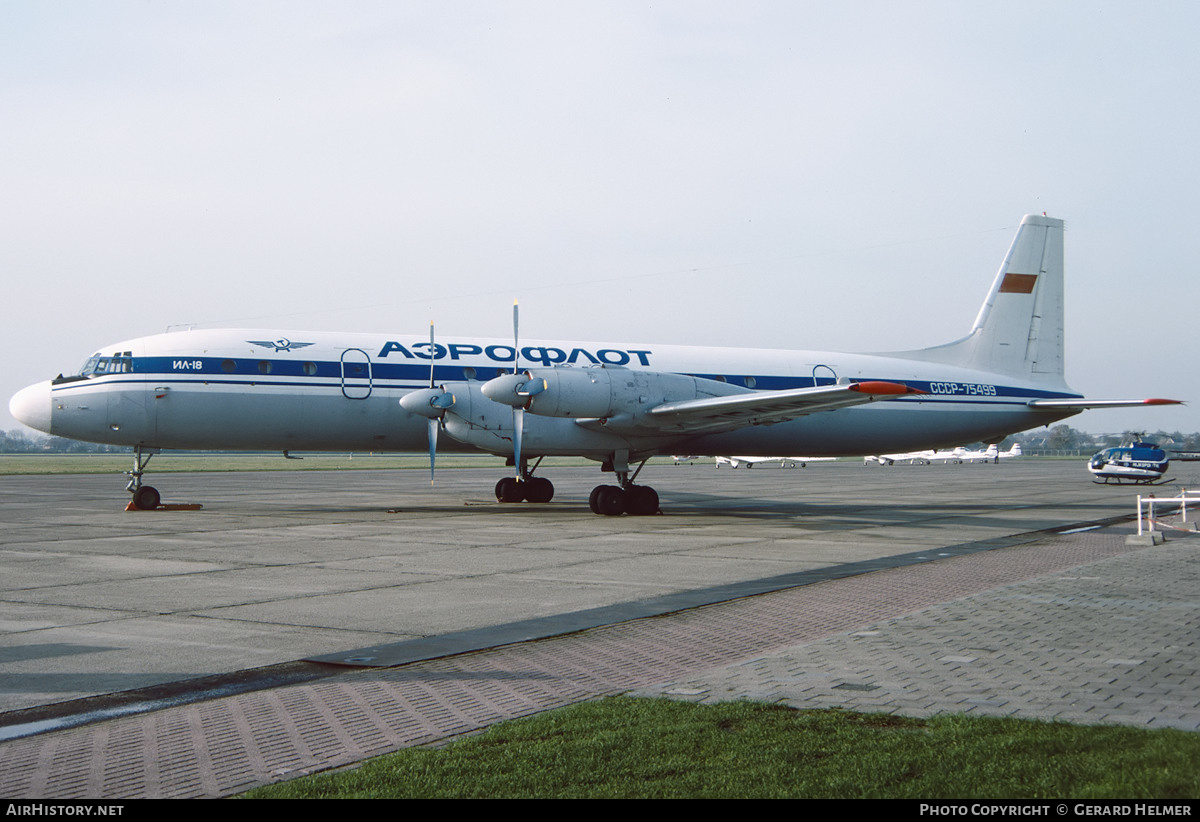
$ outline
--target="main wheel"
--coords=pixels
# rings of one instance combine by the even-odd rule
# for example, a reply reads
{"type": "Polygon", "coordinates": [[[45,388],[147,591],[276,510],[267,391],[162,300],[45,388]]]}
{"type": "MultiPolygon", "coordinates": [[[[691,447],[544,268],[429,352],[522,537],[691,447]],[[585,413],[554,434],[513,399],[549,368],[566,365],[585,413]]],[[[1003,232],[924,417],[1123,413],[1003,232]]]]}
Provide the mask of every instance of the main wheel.
{"type": "Polygon", "coordinates": [[[626,492],[618,486],[602,485],[594,489],[591,497],[592,509],[595,513],[608,516],[618,516],[624,513],[626,509],[626,492]]]}
{"type": "Polygon", "coordinates": [[[514,503],[524,501],[526,492],[525,483],[519,482],[513,477],[503,477],[496,485],[495,492],[498,501],[504,503],[514,503]]]}
{"type": "Polygon", "coordinates": [[[553,498],[554,492],[554,488],[551,481],[542,477],[531,477],[524,482],[525,487],[525,497],[528,502],[535,503],[547,503],[553,498]]]}
{"type": "Polygon", "coordinates": [[[659,498],[657,492],[650,486],[632,486],[626,489],[626,512],[631,515],[639,516],[652,515],[659,511],[659,498]]]}
{"type": "Polygon", "coordinates": [[[153,486],[142,486],[133,493],[133,501],[134,507],[140,510],[154,510],[160,505],[160,494],[153,486]]]}

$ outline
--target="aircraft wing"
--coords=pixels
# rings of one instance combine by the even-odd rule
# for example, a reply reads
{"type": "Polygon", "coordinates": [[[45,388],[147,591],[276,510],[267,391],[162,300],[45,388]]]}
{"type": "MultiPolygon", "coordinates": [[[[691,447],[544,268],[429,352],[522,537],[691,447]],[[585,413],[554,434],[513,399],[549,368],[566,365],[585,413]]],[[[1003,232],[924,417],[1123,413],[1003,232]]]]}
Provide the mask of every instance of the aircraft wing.
{"type": "Polygon", "coordinates": [[[860,382],[775,391],[764,391],[667,403],[649,410],[650,420],[663,430],[684,433],[701,433],[732,429],[748,425],[770,424],[818,412],[833,410],[897,396],[926,393],[901,383],[881,381],[860,382]]]}
{"type": "Polygon", "coordinates": [[[1028,403],[1029,407],[1056,410],[1074,410],[1081,411],[1094,408],[1129,407],[1178,404],[1183,404],[1182,401],[1160,398],[1138,399],[1111,399],[1091,400],[1080,398],[1078,399],[1045,399],[1033,400],[1028,403]]]}

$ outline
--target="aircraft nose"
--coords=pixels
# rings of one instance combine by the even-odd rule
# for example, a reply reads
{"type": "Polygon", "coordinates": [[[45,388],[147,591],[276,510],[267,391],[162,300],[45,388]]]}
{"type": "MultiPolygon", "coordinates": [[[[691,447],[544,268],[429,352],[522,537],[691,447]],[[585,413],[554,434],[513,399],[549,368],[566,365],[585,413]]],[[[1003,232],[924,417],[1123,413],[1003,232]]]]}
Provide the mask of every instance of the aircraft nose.
{"type": "Polygon", "coordinates": [[[9,409],[12,416],[27,426],[46,433],[51,433],[51,408],[50,383],[46,381],[26,387],[12,397],[9,404],[9,409]]]}

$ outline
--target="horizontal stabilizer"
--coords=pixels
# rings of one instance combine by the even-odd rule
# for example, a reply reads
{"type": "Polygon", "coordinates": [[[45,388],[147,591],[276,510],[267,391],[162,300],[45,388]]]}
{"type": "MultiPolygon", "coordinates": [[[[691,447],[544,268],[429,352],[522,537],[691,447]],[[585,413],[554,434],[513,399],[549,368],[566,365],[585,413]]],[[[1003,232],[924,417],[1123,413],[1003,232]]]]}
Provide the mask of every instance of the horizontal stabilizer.
{"type": "Polygon", "coordinates": [[[1042,399],[1030,401],[1028,405],[1033,408],[1053,410],[1083,411],[1094,408],[1132,407],[1161,405],[1184,404],[1178,400],[1158,398],[1136,399],[1108,399],[1090,400],[1081,398],[1079,399],[1042,399]]]}

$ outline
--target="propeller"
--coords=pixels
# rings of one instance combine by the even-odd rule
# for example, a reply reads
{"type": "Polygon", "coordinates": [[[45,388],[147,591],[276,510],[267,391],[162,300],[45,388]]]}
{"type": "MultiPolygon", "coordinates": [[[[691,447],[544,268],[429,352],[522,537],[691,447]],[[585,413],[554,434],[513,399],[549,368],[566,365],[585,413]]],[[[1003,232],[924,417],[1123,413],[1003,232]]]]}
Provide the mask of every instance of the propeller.
{"type": "Polygon", "coordinates": [[[405,410],[428,418],[428,437],[430,456],[431,485],[434,478],[437,440],[440,423],[448,409],[455,405],[455,395],[435,385],[434,360],[437,351],[434,339],[434,326],[431,322],[430,333],[430,383],[428,388],[411,391],[400,399],[399,403],[405,410]]]}

